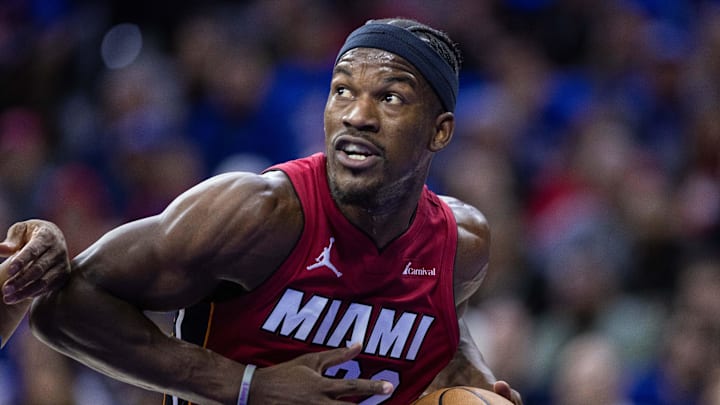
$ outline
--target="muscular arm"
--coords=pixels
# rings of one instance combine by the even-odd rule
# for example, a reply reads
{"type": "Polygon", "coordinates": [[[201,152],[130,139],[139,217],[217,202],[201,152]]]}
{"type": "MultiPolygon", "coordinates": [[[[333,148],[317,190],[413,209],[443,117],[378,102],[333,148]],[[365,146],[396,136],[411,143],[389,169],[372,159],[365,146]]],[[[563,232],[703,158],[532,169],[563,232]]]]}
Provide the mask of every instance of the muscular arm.
{"type": "Polygon", "coordinates": [[[453,211],[458,225],[458,247],[455,260],[454,283],[454,291],[460,331],[460,341],[458,351],[446,368],[438,375],[427,391],[431,391],[438,388],[459,385],[470,385],[492,390],[492,385],[496,380],[475,344],[463,319],[468,300],[477,290],[481,284],[487,272],[489,256],[490,234],[488,225],[482,214],[476,209],[456,199],[448,197],[442,197],[453,211]]]}
{"type": "Polygon", "coordinates": [[[221,280],[230,280],[250,290],[268,277],[289,251],[300,233],[302,218],[291,187],[283,175],[274,173],[262,176],[246,174],[223,175],[200,184],[182,195],[161,214],[124,225],[108,233],[73,260],[73,275],[65,288],[36,301],[31,312],[31,325],[38,336],[59,351],[115,378],[149,389],[171,393],[199,403],[233,403],[236,399],[244,366],[207,350],[164,335],[141,311],[146,310],[166,311],[192,305],[210,293],[221,280]]]}
{"type": "Polygon", "coordinates": [[[445,369],[438,374],[432,384],[426,391],[430,392],[441,387],[464,385],[474,386],[494,391],[511,400],[516,405],[522,404],[521,395],[504,382],[498,382],[490,369],[485,362],[471,335],[463,318],[470,298],[479,288],[487,273],[489,259],[490,231],[485,217],[475,208],[451,197],[443,197],[444,201],[450,206],[455,216],[458,227],[458,246],[456,254],[454,277],[454,290],[460,337],[459,347],[454,357],[445,369]]]}

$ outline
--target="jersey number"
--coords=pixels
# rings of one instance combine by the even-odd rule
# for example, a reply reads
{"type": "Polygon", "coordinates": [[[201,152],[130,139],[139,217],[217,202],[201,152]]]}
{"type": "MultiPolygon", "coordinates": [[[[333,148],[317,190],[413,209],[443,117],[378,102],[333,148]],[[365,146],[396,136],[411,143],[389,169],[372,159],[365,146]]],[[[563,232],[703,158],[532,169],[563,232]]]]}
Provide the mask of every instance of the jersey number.
{"type": "MultiPolygon", "coordinates": [[[[361,373],[360,365],[357,360],[350,360],[346,362],[329,368],[323,373],[329,377],[336,377],[340,371],[345,371],[344,379],[356,379],[360,377],[361,373]]],[[[391,382],[396,390],[400,381],[399,375],[396,371],[388,370],[383,370],[371,376],[371,380],[381,380],[391,382]]],[[[373,405],[380,404],[393,395],[391,394],[382,395],[378,394],[370,397],[359,403],[359,405],[373,405]]]]}

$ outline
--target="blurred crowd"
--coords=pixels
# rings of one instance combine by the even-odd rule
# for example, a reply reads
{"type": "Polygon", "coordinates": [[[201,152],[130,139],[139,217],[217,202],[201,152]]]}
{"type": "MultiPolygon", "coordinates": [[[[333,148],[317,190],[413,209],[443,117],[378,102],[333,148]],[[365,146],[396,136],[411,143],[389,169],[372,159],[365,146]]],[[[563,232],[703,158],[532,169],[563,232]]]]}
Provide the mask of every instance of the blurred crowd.
{"type": "MultiPolygon", "coordinates": [[[[158,212],[180,192],[210,175],[233,170],[259,171],[273,163],[323,150],[322,115],[334,57],[346,34],[367,19],[398,16],[414,18],[447,31],[464,53],[455,137],[450,148],[437,155],[429,183],[435,191],[459,197],[484,211],[493,233],[490,272],[467,317],[473,334],[493,371],[522,393],[526,404],[720,405],[720,0],[340,0],[173,1],[3,0],[0,5],[0,230],[19,220],[38,216],[55,221],[64,230],[72,255],[79,252],[112,226],[158,212]]],[[[109,380],[43,347],[23,327],[0,355],[0,404],[158,404],[159,396],[109,380]]],[[[167,314],[147,314],[166,328],[167,314]]]]}

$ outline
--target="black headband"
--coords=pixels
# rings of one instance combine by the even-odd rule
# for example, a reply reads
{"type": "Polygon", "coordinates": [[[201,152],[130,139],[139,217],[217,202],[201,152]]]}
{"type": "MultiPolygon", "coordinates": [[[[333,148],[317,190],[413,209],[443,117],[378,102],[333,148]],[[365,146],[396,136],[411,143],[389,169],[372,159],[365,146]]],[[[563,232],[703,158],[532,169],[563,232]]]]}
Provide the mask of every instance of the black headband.
{"type": "Polygon", "coordinates": [[[457,75],[451,66],[427,43],[409,31],[400,27],[384,23],[368,23],[358,28],[348,36],[337,57],[335,63],[348,51],[355,48],[372,48],[384,50],[402,57],[414,66],[424,77],[438,96],[444,108],[448,111],[454,111],[458,92],[459,83],[457,75]]]}

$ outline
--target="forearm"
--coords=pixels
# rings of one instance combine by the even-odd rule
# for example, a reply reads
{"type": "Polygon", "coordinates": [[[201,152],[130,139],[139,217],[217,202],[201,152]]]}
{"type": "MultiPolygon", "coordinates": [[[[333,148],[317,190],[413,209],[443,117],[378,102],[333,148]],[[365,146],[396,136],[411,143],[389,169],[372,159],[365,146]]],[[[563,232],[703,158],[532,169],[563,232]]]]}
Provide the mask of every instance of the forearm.
{"type": "Polygon", "coordinates": [[[477,365],[463,357],[456,356],[441,373],[439,373],[431,384],[426,390],[427,393],[441,388],[455,386],[473,386],[491,390],[493,383],[497,380],[486,366],[477,367],[477,365]]]}
{"type": "Polygon", "coordinates": [[[6,304],[0,300],[0,348],[4,347],[7,342],[18,326],[24,317],[30,305],[31,301],[29,299],[19,303],[10,305],[6,304]]]}
{"type": "Polygon", "coordinates": [[[438,388],[444,387],[465,385],[474,386],[491,390],[492,386],[496,379],[488,367],[483,363],[479,366],[476,361],[471,361],[464,357],[457,356],[437,377],[433,383],[438,388]]]}
{"type": "Polygon", "coordinates": [[[31,325],[36,335],[55,349],[90,367],[119,380],[150,390],[172,394],[196,403],[213,404],[235,403],[243,369],[242,365],[200,347],[186,343],[165,335],[140,310],[97,289],[79,277],[74,277],[63,290],[36,300],[31,311],[31,325]]]}
{"type": "MultiPolygon", "coordinates": [[[[7,304],[0,298],[0,348],[4,347],[10,337],[14,332],[19,324],[22,320],[30,305],[31,300],[28,299],[15,304],[7,304]]],[[[8,259],[0,264],[0,288],[8,278],[7,269],[8,259]]]]}
{"type": "Polygon", "coordinates": [[[460,327],[460,340],[459,347],[454,357],[448,365],[436,377],[432,384],[426,391],[430,392],[443,387],[466,385],[492,390],[493,384],[497,381],[474,342],[465,324],[462,320],[459,325],[460,327]]]}

